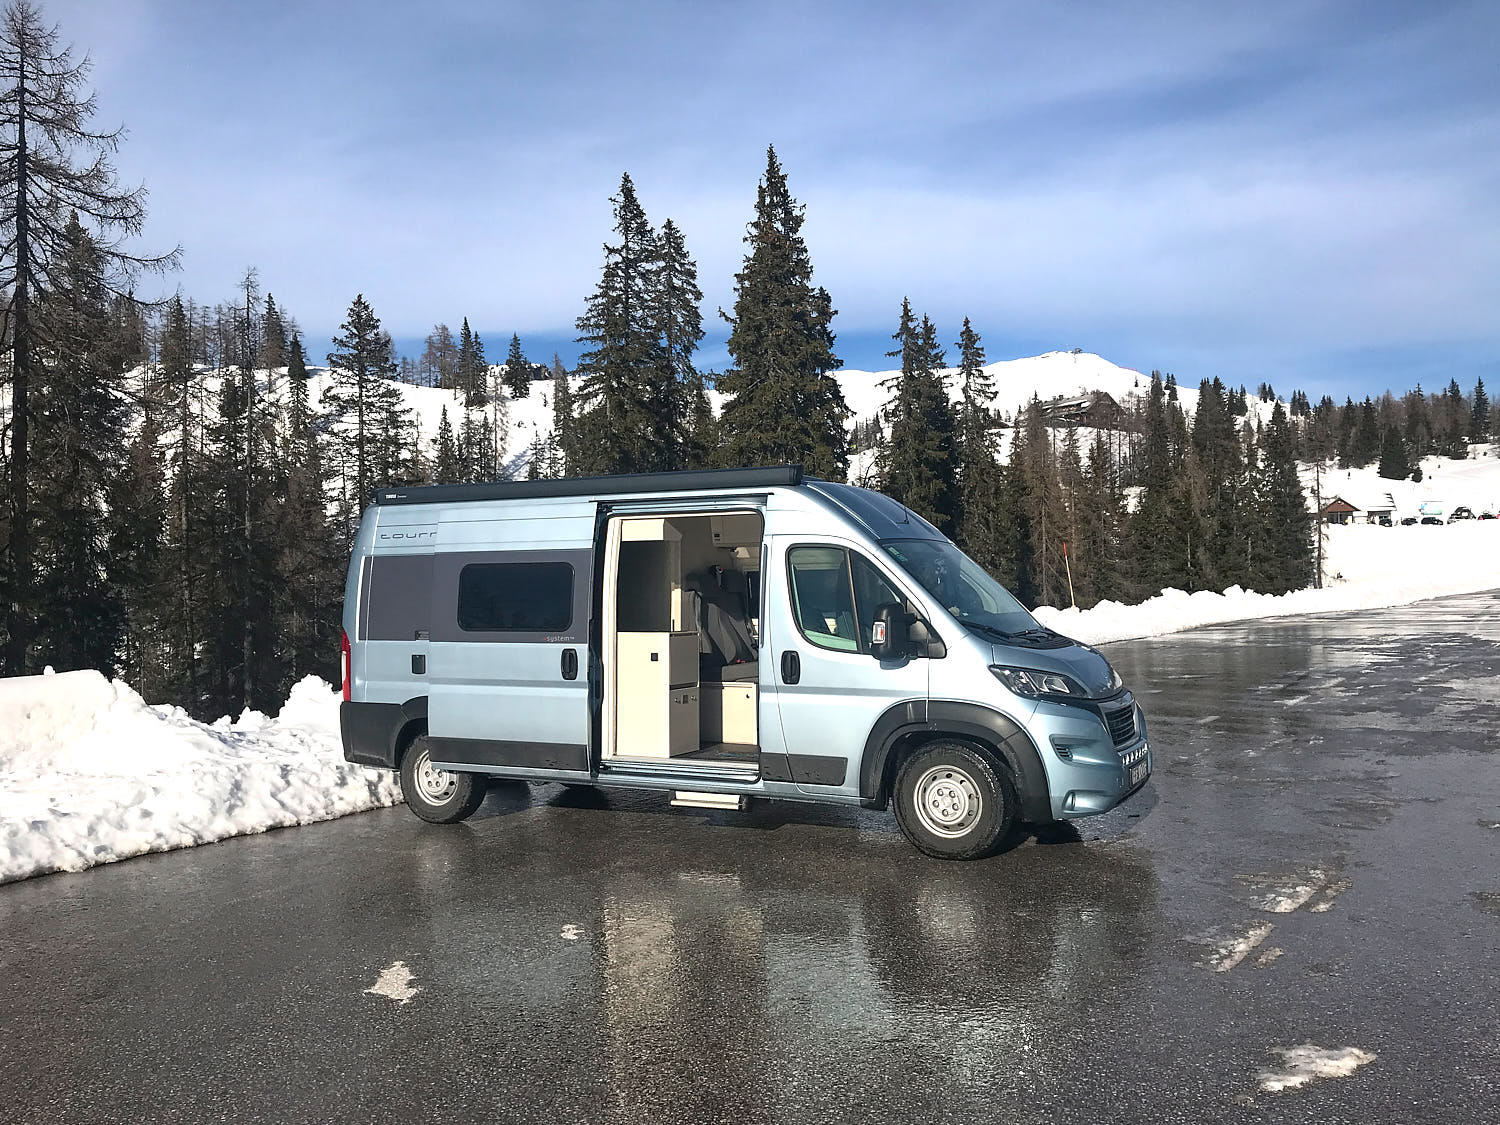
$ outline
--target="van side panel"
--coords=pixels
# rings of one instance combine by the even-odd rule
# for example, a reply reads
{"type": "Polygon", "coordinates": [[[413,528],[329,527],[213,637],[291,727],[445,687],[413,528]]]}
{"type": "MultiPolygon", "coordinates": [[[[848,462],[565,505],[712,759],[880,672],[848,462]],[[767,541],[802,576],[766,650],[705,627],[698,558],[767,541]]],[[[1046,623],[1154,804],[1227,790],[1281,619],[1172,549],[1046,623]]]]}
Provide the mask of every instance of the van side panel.
{"type": "Polygon", "coordinates": [[[516,518],[501,518],[472,506],[443,513],[430,585],[431,609],[428,728],[434,763],[449,768],[502,772],[509,768],[589,771],[591,661],[588,648],[592,620],[594,504],[573,501],[534,505],[516,518]]]}

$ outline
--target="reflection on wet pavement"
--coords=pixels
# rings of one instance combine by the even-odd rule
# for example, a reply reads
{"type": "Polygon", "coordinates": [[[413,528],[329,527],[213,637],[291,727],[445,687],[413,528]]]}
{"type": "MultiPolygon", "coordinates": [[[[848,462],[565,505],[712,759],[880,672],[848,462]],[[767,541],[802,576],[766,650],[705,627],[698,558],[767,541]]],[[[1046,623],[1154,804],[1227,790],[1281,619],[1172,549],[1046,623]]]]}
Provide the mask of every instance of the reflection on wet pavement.
{"type": "Polygon", "coordinates": [[[1369,614],[1232,626],[1109,647],[1106,652],[1145,702],[1159,774],[1144,793],[1107,817],[1039,829],[985,863],[945,864],[915,854],[885,814],[776,803],[737,814],[674,809],[655,795],[508,786],[493,793],[478,818],[449,830],[423,825],[400,809],[0,888],[0,1098],[17,1119],[312,1119],[329,1115],[358,1120],[561,1120],[631,1122],[1396,1120],[1499,1117],[1500,849],[1500,599],[1488,594],[1369,614]]]}

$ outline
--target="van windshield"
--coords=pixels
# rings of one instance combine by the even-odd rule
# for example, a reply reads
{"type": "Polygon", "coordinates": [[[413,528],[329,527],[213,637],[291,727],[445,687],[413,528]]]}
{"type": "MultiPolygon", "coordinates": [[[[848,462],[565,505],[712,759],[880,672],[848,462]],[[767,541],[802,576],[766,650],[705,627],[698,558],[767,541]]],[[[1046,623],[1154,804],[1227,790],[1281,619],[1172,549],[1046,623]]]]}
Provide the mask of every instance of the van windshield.
{"type": "Polygon", "coordinates": [[[880,541],[883,549],[960,623],[977,631],[1009,637],[1039,628],[1037,621],[1014,596],[949,541],[944,539],[893,539],[880,541]]]}

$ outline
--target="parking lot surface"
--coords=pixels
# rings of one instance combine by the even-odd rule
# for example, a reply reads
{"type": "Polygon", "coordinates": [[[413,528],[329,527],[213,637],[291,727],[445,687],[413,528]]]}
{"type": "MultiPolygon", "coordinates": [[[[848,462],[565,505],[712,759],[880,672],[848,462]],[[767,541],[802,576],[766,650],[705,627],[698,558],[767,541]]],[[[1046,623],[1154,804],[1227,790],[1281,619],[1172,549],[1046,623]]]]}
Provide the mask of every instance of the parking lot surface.
{"type": "Polygon", "coordinates": [[[732,814],[671,808],[664,796],[538,788],[496,790],[474,820],[444,829],[423,824],[400,808],[0,887],[0,1119],[11,1121],[590,1121],[611,1122],[1496,1121],[1500,1113],[1500,596],[1490,593],[1367,613],[1226,626],[1105,649],[1147,709],[1157,774],[1141,795],[1110,815],[1030,835],[996,858],[962,865],[926,859],[904,843],[889,814],[773,803],[732,814]]]}

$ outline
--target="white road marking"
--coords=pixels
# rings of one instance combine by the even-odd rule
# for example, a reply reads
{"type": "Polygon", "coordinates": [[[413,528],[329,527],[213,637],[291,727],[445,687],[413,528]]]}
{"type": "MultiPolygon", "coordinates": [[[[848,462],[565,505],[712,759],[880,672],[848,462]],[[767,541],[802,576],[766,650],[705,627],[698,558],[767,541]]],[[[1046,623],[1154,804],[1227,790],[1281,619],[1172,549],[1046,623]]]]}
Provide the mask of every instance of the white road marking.
{"type": "Polygon", "coordinates": [[[1256,967],[1266,967],[1284,954],[1284,950],[1279,947],[1269,947],[1257,957],[1254,963],[1256,967]]]}
{"type": "Polygon", "coordinates": [[[374,985],[363,992],[385,997],[400,1005],[406,1005],[420,990],[412,985],[413,975],[403,960],[397,960],[381,972],[374,985]]]}
{"type": "Polygon", "coordinates": [[[1217,714],[1212,714],[1196,720],[1199,725],[1207,725],[1214,722],[1221,717],[1217,714]]]}
{"type": "Polygon", "coordinates": [[[1274,1049],[1283,1057],[1282,1069],[1262,1071],[1259,1076],[1261,1089],[1273,1093],[1299,1087],[1317,1079],[1346,1076],[1377,1057],[1374,1053],[1353,1047],[1326,1049],[1310,1044],[1305,1044],[1294,1047],[1274,1049]]]}
{"type": "Polygon", "coordinates": [[[1337,896],[1350,888],[1351,881],[1345,878],[1335,881],[1327,886],[1321,899],[1309,908],[1311,912],[1326,912],[1331,909],[1337,896]]]}
{"type": "Polygon", "coordinates": [[[562,939],[570,941],[576,941],[581,935],[582,931],[578,925],[569,923],[563,926],[560,935],[562,939]]]}

